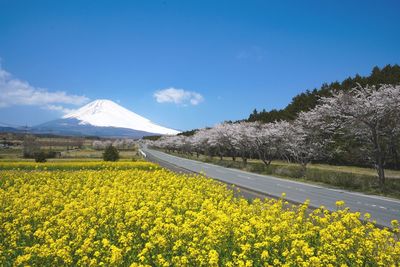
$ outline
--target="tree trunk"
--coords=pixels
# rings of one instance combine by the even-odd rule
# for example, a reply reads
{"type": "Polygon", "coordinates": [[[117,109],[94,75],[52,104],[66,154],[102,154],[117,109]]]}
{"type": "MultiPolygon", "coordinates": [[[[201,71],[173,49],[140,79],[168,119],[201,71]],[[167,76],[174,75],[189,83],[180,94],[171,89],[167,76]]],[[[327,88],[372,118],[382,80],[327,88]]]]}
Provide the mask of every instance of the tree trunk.
{"type": "Polygon", "coordinates": [[[379,184],[381,188],[382,189],[385,183],[384,163],[384,159],[385,157],[380,142],[379,137],[375,128],[372,128],[372,139],[374,144],[375,164],[378,174],[379,184]]]}
{"type": "Polygon", "coordinates": [[[242,157],[243,165],[246,166],[247,166],[247,157],[242,157]]]}
{"type": "Polygon", "coordinates": [[[259,151],[256,153],[258,154],[258,158],[266,165],[264,166],[269,166],[271,164],[271,160],[270,160],[266,158],[264,153],[262,153],[259,151]]]}
{"type": "Polygon", "coordinates": [[[385,176],[383,164],[378,164],[377,167],[378,176],[379,180],[380,187],[383,188],[383,187],[385,183],[385,176]]]}
{"type": "Polygon", "coordinates": [[[398,153],[396,148],[395,147],[394,154],[394,169],[399,170],[400,168],[400,163],[398,153]]]}
{"type": "Polygon", "coordinates": [[[264,153],[258,152],[257,152],[259,159],[262,160],[263,163],[267,166],[269,166],[270,165],[272,160],[266,158],[264,153]]]}
{"type": "Polygon", "coordinates": [[[397,149],[396,142],[393,140],[396,139],[392,137],[391,140],[391,147],[393,158],[393,168],[397,170],[400,169],[399,157],[397,149]]]}
{"type": "Polygon", "coordinates": [[[301,169],[300,171],[301,177],[305,177],[307,168],[306,169],[307,165],[307,162],[301,162],[300,167],[301,165],[301,169]]]}
{"type": "Polygon", "coordinates": [[[262,158],[262,162],[267,166],[269,166],[270,165],[272,161],[271,160],[263,159],[262,158]]]}

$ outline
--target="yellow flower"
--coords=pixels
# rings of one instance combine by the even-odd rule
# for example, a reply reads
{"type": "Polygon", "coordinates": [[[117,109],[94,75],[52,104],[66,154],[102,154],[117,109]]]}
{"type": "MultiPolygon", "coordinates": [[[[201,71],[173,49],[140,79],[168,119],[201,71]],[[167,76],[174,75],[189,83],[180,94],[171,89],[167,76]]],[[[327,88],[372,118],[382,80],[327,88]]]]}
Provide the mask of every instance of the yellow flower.
{"type": "Polygon", "coordinates": [[[346,203],[342,200],[338,200],[340,201],[336,201],[336,203],[335,203],[337,207],[343,207],[345,204],[346,203]]]}
{"type": "Polygon", "coordinates": [[[45,261],[48,265],[89,266],[255,266],[338,266],[345,265],[360,266],[367,260],[372,266],[396,266],[400,260],[399,224],[396,220],[392,222],[393,229],[379,229],[370,221],[370,214],[365,214],[366,223],[359,221],[360,213],[351,212],[342,201],[337,201],[338,210],[331,212],[322,207],[311,213],[307,212],[309,202],[299,205],[291,205],[282,198],[249,201],[234,196],[234,192],[225,185],[200,175],[182,175],[165,170],[154,164],[145,162],[122,162],[114,163],[92,162],[51,162],[38,165],[32,162],[0,162],[0,261],[18,265],[42,266],[45,261]]]}
{"type": "Polygon", "coordinates": [[[122,254],[122,250],[117,247],[113,245],[111,247],[111,254],[110,263],[112,264],[116,264],[121,262],[123,256],[122,254]]]}
{"type": "Polygon", "coordinates": [[[219,255],[216,250],[211,250],[208,254],[208,258],[209,258],[208,262],[210,266],[218,266],[219,256],[219,255]]]}

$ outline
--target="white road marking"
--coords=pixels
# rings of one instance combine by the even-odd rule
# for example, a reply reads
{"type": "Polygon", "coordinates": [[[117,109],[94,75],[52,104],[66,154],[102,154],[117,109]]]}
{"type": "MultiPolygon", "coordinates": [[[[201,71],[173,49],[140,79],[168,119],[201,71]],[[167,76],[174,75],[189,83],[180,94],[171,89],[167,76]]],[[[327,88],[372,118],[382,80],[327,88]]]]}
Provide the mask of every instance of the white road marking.
{"type": "Polygon", "coordinates": [[[254,180],[255,179],[248,177],[250,176],[246,176],[238,174],[237,176],[243,178],[250,180],[254,180]]]}

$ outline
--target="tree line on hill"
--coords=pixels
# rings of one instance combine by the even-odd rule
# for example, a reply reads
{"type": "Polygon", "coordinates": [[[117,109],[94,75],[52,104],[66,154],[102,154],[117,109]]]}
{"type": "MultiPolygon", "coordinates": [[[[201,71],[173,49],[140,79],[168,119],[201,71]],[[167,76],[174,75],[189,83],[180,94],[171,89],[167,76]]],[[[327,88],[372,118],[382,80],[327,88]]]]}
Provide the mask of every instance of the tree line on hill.
{"type": "Polygon", "coordinates": [[[283,120],[290,121],[295,119],[300,112],[310,110],[316,106],[321,97],[331,97],[333,92],[343,91],[347,91],[359,85],[364,87],[368,85],[372,86],[373,85],[377,86],[383,84],[389,84],[396,85],[400,84],[400,66],[396,64],[394,65],[386,65],[384,68],[374,67],[370,75],[364,77],[357,74],[353,77],[349,77],[341,82],[336,81],[329,84],[325,83],[318,89],[308,90],[293,97],[291,103],[284,108],[279,110],[275,109],[268,111],[264,109],[261,111],[254,110],[249,116],[247,120],[251,122],[258,121],[266,123],[283,120]]]}

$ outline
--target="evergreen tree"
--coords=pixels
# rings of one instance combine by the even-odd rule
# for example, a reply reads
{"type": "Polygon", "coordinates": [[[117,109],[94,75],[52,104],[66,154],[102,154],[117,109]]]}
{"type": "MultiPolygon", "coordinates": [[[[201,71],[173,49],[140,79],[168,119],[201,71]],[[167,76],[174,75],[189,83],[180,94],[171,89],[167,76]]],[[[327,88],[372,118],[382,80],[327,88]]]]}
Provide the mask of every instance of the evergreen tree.
{"type": "Polygon", "coordinates": [[[110,145],[106,147],[104,152],[103,155],[103,160],[106,161],[118,161],[119,159],[119,151],[114,146],[110,145]]]}
{"type": "Polygon", "coordinates": [[[47,156],[45,152],[43,151],[39,151],[41,152],[36,152],[34,155],[35,162],[42,163],[46,162],[47,161],[46,156],[47,156]]]}
{"type": "Polygon", "coordinates": [[[320,98],[323,97],[328,97],[332,96],[332,92],[345,91],[351,90],[359,84],[362,86],[371,86],[375,85],[378,86],[382,84],[389,84],[396,85],[400,84],[400,65],[387,65],[381,69],[377,66],[373,68],[371,73],[369,76],[363,77],[357,74],[353,77],[349,77],[341,82],[336,81],[329,84],[325,83],[318,89],[308,90],[293,97],[291,103],[283,109],[278,110],[274,109],[267,112],[264,108],[261,112],[253,111],[246,120],[252,122],[258,121],[266,123],[283,120],[293,121],[300,112],[305,112],[311,110],[317,105],[320,98]]]}

